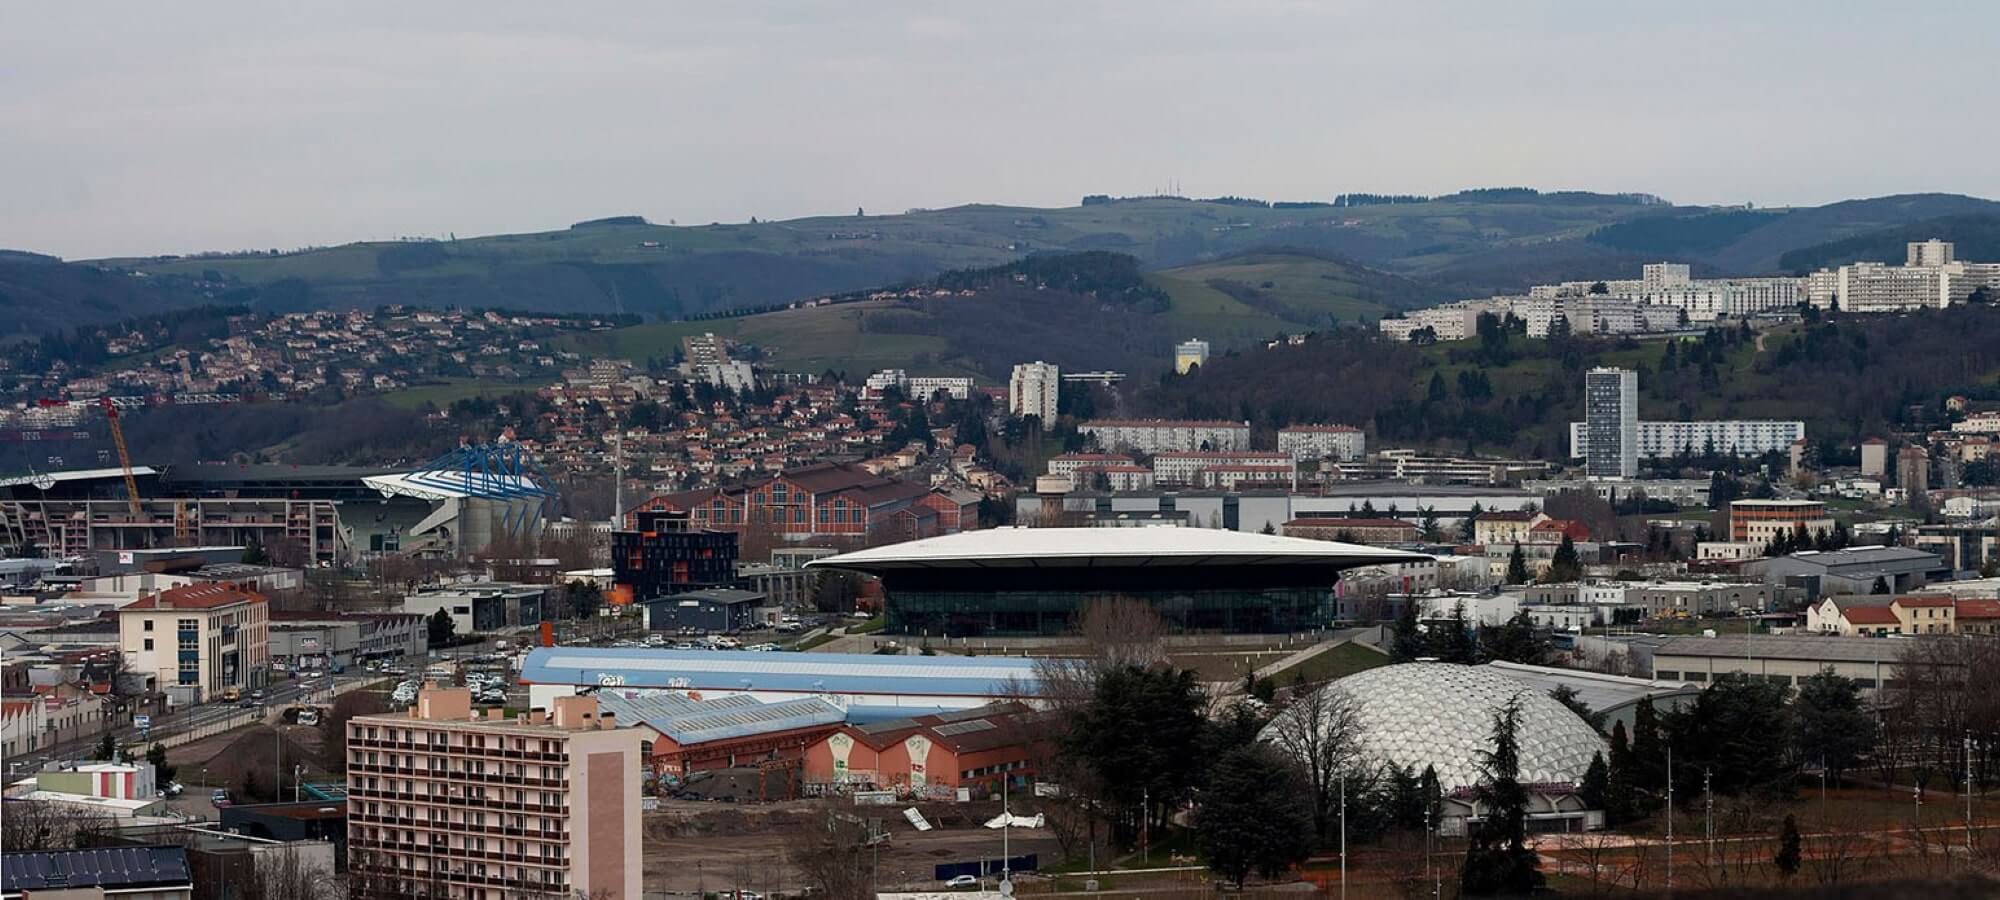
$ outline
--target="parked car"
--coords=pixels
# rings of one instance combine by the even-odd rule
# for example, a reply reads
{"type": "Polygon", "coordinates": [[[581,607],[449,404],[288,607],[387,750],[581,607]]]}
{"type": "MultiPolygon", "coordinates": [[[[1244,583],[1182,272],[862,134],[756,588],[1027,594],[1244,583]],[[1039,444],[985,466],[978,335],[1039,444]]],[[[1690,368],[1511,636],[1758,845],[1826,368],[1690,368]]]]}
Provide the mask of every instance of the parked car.
{"type": "Polygon", "coordinates": [[[184,786],[176,781],[168,783],[158,791],[162,797],[179,797],[184,791],[184,786]]]}
{"type": "Polygon", "coordinates": [[[970,875],[959,875],[950,879],[945,882],[945,887],[954,889],[958,888],[975,887],[979,884],[979,880],[976,876],[970,875]]]}
{"type": "Polygon", "coordinates": [[[226,789],[216,789],[212,791],[211,798],[212,805],[216,807],[224,807],[231,804],[231,799],[229,793],[226,789]]]}

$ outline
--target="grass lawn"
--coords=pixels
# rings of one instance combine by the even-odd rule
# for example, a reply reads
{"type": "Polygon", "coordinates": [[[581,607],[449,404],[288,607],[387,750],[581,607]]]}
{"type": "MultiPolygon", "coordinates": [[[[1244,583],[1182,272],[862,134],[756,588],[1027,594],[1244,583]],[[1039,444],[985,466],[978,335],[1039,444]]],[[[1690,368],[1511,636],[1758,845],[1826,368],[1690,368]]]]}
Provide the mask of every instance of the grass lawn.
{"type": "Polygon", "coordinates": [[[1276,672],[1272,677],[1285,684],[1302,675],[1309,682],[1316,683],[1336,679],[1368,669],[1389,664],[1389,656],[1351,642],[1336,646],[1313,656],[1299,664],[1276,672]]]}
{"type": "Polygon", "coordinates": [[[836,639],[837,636],[829,632],[821,632],[793,645],[791,649],[797,651],[808,651],[836,639]]]}

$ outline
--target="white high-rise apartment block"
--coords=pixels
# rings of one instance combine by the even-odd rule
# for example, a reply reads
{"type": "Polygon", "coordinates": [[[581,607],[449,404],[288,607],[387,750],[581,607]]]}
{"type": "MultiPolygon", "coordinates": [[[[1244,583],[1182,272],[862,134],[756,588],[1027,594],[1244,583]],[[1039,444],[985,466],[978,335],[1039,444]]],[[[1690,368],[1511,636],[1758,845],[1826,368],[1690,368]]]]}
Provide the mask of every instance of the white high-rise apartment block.
{"type": "Polygon", "coordinates": [[[1691,281],[1691,270],[1689,265],[1665,262],[1642,265],[1642,283],[1646,290],[1652,291],[1688,287],[1691,281]]]}
{"type": "Polygon", "coordinates": [[[1061,380],[1058,365],[1037,361],[1032,363],[1017,364],[1013,367],[1009,383],[1008,401],[1010,414],[1016,416],[1038,416],[1045,425],[1053,424],[1056,420],[1061,380]]]}
{"type": "Polygon", "coordinates": [[[1907,243],[1905,265],[1897,266],[1867,261],[1816,271],[1807,277],[1807,299],[1815,307],[1862,313],[1945,307],[1964,301],[1980,288],[2000,293],[2000,263],[1974,263],[1957,260],[1953,243],[1933,239],[1907,243]]]}
{"type": "Polygon", "coordinates": [[[1487,299],[1457,301],[1380,320],[1377,330],[1393,339],[1407,341],[1426,329],[1442,342],[1475,337],[1479,314],[1511,315],[1525,322],[1529,337],[1547,337],[1557,318],[1567,323],[1571,334],[1656,333],[1680,329],[1691,323],[1704,323],[1793,308],[1808,299],[1810,278],[1772,278],[1694,279],[1688,264],[1663,262],[1643,265],[1641,279],[1566,282],[1531,287],[1525,295],[1498,295],[1487,299]]]}
{"type": "MultiPolygon", "coordinates": [[[[1771,451],[1785,452],[1806,433],[1803,421],[1765,420],[1717,420],[1713,421],[1639,421],[1636,434],[1637,457],[1641,459],[1657,459],[1686,454],[1699,456],[1708,452],[1743,457],[1758,456],[1771,451]]],[[[1586,422],[1571,422],[1570,439],[1572,457],[1589,460],[1592,435],[1586,422]]]]}
{"type": "Polygon", "coordinates": [[[1205,365],[1209,357],[1210,347],[1208,342],[1198,339],[1191,339],[1175,346],[1175,370],[1177,374],[1186,374],[1194,367],[1205,365]]]}
{"type": "Polygon", "coordinates": [[[1298,425],[1279,429],[1277,436],[1278,450],[1298,461],[1329,459],[1344,461],[1358,460],[1365,455],[1365,434],[1358,428],[1342,425],[1298,425]]]}
{"type": "Polygon", "coordinates": [[[1248,423],[1213,420],[1105,419],[1083,422],[1078,429],[1080,434],[1095,440],[1099,447],[1109,450],[1128,448],[1151,454],[1169,451],[1242,451],[1250,449],[1250,428],[1248,423]]]}
{"type": "Polygon", "coordinates": [[[1408,311],[1400,318],[1386,318],[1378,321],[1378,330],[1385,335],[1400,341],[1411,341],[1414,333],[1428,328],[1440,342],[1468,339],[1476,334],[1478,314],[1489,311],[1504,315],[1507,308],[1499,302],[1502,298],[1493,299],[1461,301],[1427,309],[1408,311]]]}
{"type": "Polygon", "coordinates": [[[1635,478],[1638,473],[1637,373],[1630,370],[1600,367],[1589,370],[1585,376],[1585,429],[1587,436],[1586,475],[1595,478],[1635,478]]]}
{"type": "Polygon", "coordinates": [[[1955,244],[1933,238],[1922,242],[1909,242],[1906,246],[1906,267],[1942,267],[1955,261],[1955,244]]]}

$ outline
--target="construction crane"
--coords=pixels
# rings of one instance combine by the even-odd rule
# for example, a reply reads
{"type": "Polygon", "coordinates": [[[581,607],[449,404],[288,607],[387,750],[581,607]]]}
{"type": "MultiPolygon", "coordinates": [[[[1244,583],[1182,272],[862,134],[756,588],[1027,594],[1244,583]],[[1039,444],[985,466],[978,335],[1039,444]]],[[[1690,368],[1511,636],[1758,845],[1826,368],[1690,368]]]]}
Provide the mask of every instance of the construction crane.
{"type": "Polygon", "coordinates": [[[121,427],[119,409],[108,396],[101,400],[103,410],[108,418],[109,429],[120,463],[129,508],[134,522],[138,522],[142,516],[141,504],[127,445],[121,427]]]}

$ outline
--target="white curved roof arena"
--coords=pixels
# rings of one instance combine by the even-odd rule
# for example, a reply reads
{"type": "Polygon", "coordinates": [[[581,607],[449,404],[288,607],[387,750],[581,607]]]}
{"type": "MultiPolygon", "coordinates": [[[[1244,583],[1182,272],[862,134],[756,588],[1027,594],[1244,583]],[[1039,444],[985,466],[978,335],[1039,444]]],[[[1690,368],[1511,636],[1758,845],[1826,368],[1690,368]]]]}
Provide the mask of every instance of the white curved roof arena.
{"type": "Polygon", "coordinates": [[[1202,528],[1157,527],[1145,528],[1033,528],[1007,527],[972,531],[888,545],[810,561],[806,566],[875,571],[899,569],[1161,566],[1330,566],[1341,569],[1370,565],[1428,560],[1424,554],[1354,544],[1202,528]]]}
{"type": "MultiPolygon", "coordinates": [[[[1427,765],[1435,767],[1443,790],[1474,786],[1482,780],[1481,752],[1491,750],[1495,716],[1510,699],[1520,699],[1520,716],[1517,737],[1520,753],[1519,781],[1532,784],[1580,784],[1594,754],[1605,751],[1605,742],[1588,723],[1550,696],[1489,667],[1439,663],[1410,663],[1373,668],[1339,679],[1328,687],[1350,697],[1360,730],[1359,743],[1366,758],[1420,771],[1427,765]]],[[[1265,741],[1274,738],[1275,721],[1261,734],[1265,741]]],[[[1296,706],[1279,717],[1296,713],[1296,706]]]]}

